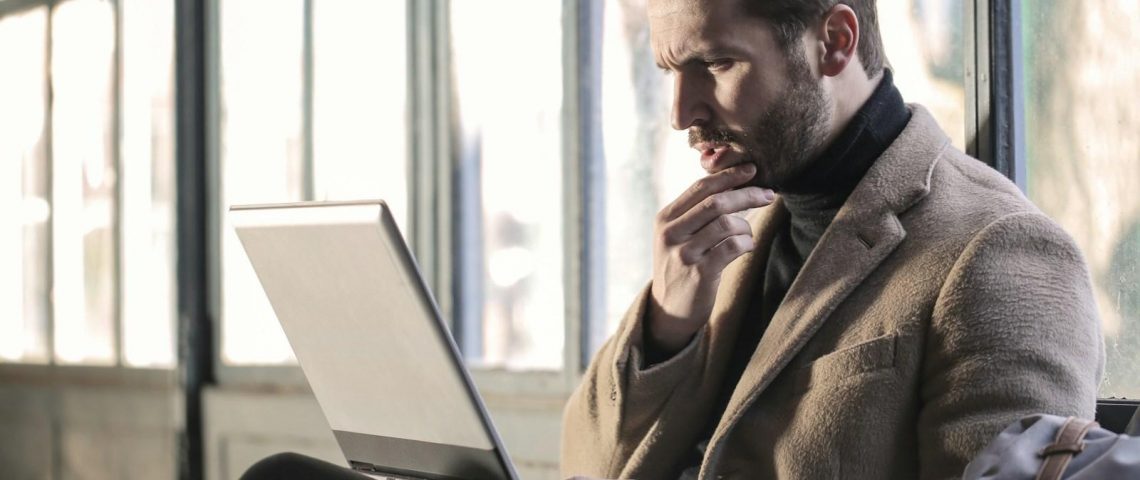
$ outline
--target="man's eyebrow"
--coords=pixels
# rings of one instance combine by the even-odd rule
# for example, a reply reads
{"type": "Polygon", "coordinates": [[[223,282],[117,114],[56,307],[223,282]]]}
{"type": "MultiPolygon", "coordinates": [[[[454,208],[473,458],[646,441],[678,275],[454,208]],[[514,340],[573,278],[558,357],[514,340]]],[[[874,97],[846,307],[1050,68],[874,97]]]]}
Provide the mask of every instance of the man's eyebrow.
{"type": "MultiPolygon", "coordinates": [[[[698,52],[694,52],[679,60],[676,64],[680,66],[685,66],[699,63],[703,63],[715,59],[729,57],[738,57],[743,56],[743,51],[729,47],[719,47],[708,51],[698,52]]],[[[660,62],[660,60],[656,60],[655,63],[658,68],[667,72],[673,70],[660,62]]]]}

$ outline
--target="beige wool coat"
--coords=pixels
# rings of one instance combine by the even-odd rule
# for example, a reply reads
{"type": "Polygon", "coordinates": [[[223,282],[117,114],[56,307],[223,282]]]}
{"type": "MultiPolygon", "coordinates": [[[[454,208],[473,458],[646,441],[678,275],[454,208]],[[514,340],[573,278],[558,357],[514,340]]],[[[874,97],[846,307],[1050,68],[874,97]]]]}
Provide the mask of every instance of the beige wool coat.
{"type": "MultiPolygon", "coordinates": [[[[968,461],[1010,422],[1033,411],[1092,418],[1105,354],[1086,264],[1072,240],[995,170],[955,149],[926,109],[913,104],[910,123],[865,175],[805,263],[764,334],[710,440],[701,467],[700,478],[781,479],[958,479],[968,461]]],[[[597,354],[564,411],[561,473],[606,478],[675,479],[712,413],[737,331],[749,304],[758,297],[770,240],[789,218],[779,200],[750,217],[757,248],[726,268],[710,320],[685,349],[666,362],[643,369],[642,339],[648,289],[633,303],[617,332],[597,354]]]]}

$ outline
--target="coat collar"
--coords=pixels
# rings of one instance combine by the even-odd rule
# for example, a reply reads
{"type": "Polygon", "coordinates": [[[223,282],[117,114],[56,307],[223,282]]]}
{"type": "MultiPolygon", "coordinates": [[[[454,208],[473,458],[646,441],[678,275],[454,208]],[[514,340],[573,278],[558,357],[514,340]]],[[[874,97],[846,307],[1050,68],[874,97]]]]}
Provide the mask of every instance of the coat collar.
{"type": "MultiPolygon", "coordinates": [[[[836,216],[807,260],[771,321],[733,393],[724,414],[711,439],[705,460],[706,466],[715,459],[723,439],[748,408],[804,346],[837,307],[905,238],[906,233],[897,216],[929,194],[931,174],[941,154],[951,143],[926,109],[918,105],[911,105],[912,117],[904,130],[868,171],[836,216]]],[[[720,298],[727,292],[723,284],[718,299],[734,304],[750,302],[753,296],[729,290],[733,298],[720,298]]],[[[732,305],[727,310],[742,311],[744,307],[732,305]]],[[[770,229],[773,222],[763,221],[770,229]]]]}

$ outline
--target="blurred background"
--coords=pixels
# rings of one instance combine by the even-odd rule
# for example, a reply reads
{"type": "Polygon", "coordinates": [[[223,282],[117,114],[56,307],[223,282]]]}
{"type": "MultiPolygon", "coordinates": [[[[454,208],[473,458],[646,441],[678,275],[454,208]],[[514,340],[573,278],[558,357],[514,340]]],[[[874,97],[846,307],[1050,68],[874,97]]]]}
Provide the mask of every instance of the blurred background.
{"type": "MultiPolygon", "coordinates": [[[[254,460],[287,449],[344,462],[224,213],[231,204],[383,198],[391,205],[524,478],[556,478],[561,407],[590,359],[650,277],[652,215],[702,174],[683,133],[668,128],[671,81],[654,66],[642,0],[0,0],[0,479],[236,479],[254,460]]],[[[1009,174],[1035,203],[1074,236],[1090,265],[1109,357],[1101,397],[1140,398],[1140,92],[1140,59],[1130,47],[1140,43],[1140,3],[1132,0],[880,0],[878,6],[887,57],[905,99],[928,106],[956,145],[1009,174]]]]}

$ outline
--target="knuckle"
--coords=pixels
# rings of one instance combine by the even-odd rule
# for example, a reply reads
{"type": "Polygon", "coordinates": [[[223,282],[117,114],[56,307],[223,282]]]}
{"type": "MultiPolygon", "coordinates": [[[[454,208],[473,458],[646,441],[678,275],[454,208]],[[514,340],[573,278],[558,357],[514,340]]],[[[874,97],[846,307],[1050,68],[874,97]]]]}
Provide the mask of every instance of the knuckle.
{"type": "Polygon", "coordinates": [[[679,263],[685,266],[691,266],[697,263],[698,259],[696,253],[690,249],[684,248],[682,249],[678,249],[676,254],[676,258],[679,263]]]}
{"type": "Polygon", "coordinates": [[[679,241],[679,237],[677,229],[674,225],[670,225],[663,227],[660,231],[660,238],[663,243],[668,246],[676,245],[679,241]]]}
{"type": "Polygon", "coordinates": [[[733,233],[739,235],[747,235],[750,239],[752,232],[752,227],[747,221],[742,219],[737,219],[740,221],[733,222],[733,233]]]}
{"type": "Polygon", "coordinates": [[[705,191],[710,187],[709,183],[711,183],[706,179],[702,179],[693,183],[691,188],[692,192],[698,194],[705,191]]]}
{"type": "Polygon", "coordinates": [[[694,269],[695,270],[694,274],[699,280],[710,279],[714,278],[719,275],[722,268],[715,259],[710,259],[711,261],[703,262],[694,269]]]}
{"type": "Polygon", "coordinates": [[[718,228],[723,231],[731,233],[737,229],[736,224],[733,220],[732,216],[727,214],[723,214],[718,216],[715,221],[718,228]]]}
{"type": "Polygon", "coordinates": [[[751,247],[751,239],[743,235],[735,235],[737,236],[730,237],[731,245],[734,252],[743,252],[748,251],[751,247]]]}
{"type": "Polygon", "coordinates": [[[723,207],[723,198],[719,195],[713,195],[706,198],[702,203],[705,209],[716,211],[720,211],[723,207]]]}

